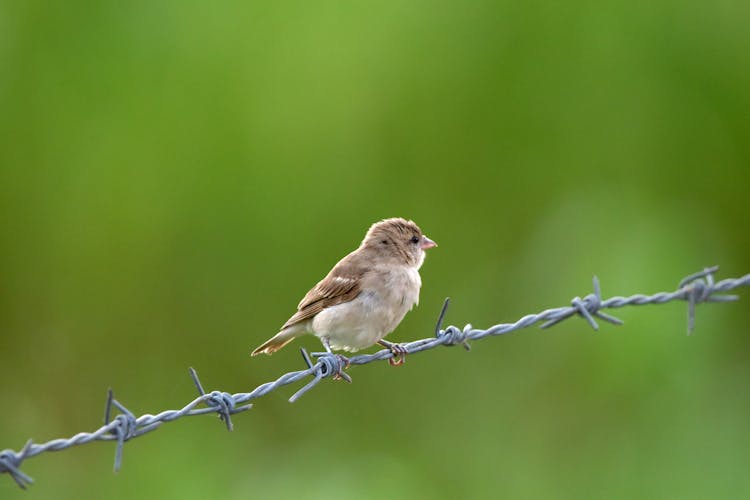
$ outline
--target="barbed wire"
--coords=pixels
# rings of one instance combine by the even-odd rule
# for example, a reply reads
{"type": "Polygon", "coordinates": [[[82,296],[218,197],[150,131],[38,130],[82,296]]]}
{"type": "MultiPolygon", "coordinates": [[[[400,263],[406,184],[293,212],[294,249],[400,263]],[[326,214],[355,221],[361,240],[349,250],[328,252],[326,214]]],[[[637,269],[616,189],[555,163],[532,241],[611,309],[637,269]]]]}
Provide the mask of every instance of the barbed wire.
{"type": "Polygon", "coordinates": [[[313,352],[311,357],[304,348],[300,349],[307,369],[285,373],[276,380],[262,384],[249,392],[232,394],[220,391],[205,392],[194,368],[188,370],[200,395],[179,410],[166,410],[155,415],[147,414],[137,417],[115,398],[111,389],[107,392],[104,425],[92,432],[82,432],[66,439],[56,439],[39,444],[28,441],[20,451],[6,449],[0,452],[0,473],[8,473],[23,490],[33,482],[32,478],[19,469],[24,460],[49,451],[58,451],[95,441],[116,441],[114,467],[115,473],[120,469],[124,443],[159,428],[163,424],[183,417],[217,413],[229,431],[233,430],[231,415],[250,409],[252,404],[243,404],[284,386],[312,377],[310,381],[291,396],[288,401],[294,402],[325,378],[343,379],[351,383],[351,378],[344,370],[351,365],[361,365],[427,350],[443,345],[448,346],[461,345],[469,351],[469,341],[506,334],[542,322],[541,328],[547,328],[575,315],[582,316],[593,329],[598,330],[596,318],[618,325],[623,324],[621,320],[602,311],[632,305],[659,304],[679,300],[688,301],[688,335],[695,329],[695,305],[705,302],[725,302],[738,300],[737,295],[718,295],[718,293],[750,285],[750,274],[715,282],[713,276],[719,266],[714,266],[688,276],[681,280],[676,290],[649,295],[637,294],[626,297],[616,296],[602,301],[599,280],[593,277],[593,292],[583,298],[575,297],[569,306],[558,307],[527,315],[512,323],[495,325],[487,329],[475,329],[468,323],[462,330],[455,326],[441,327],[450,301],[446,299],[440,312],[433,337],[395,345],[397,349],[384,349],[372,354],[363,354],[350,357],[326,352],[313,352]],[[114,407],[119,413],[111,419],[114,407]]]}

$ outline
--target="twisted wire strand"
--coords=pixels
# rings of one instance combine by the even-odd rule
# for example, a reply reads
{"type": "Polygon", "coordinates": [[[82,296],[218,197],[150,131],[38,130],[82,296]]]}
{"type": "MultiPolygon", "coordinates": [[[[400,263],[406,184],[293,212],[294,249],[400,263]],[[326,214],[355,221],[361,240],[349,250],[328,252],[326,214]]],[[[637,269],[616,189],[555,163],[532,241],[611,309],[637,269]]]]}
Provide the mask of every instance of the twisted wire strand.
{"type": "MultiPolygon", "coordinates": [[[[220,391],[205,392],[195,370],[190,368],[189,373],[200,395],[179,410],[165,410],[155,415],[145,414],[137,417],[115,398],[111,388],[108,392],[103,426],[92,432],[82,432],[66,439],[55,439],[39,444],[28,441],[20,451],[6,449],[0,452],[0,473],[8,473],[23,490],[34,480],[19,469],[22,461],[48,451],[58,451],[95,441],[116,441],[114,471],[120,471],[124,442],[155,430],[163,424],[183,417],[217,413],[229,431],[233,430],[231,415],[251,409],[252,404],[242,404],[263,396],[282,387],[312,377],[309,381],[288,399],[294,402],[326,378],[341,378],[351,383],[351,378],[344,370],[351,365],[362,365],[403,355],[390,349],[349,357],[327,352],[313,352],[311,357],[304,348],[300,350],[307,368],[283,374],[275,380],[262,384],[249,392],[231,394],[220,391]],[[113,408],[119,413],[112,419],[113,408]]],[[[678,300],[688,301],[688,335],[695,329],[695,305],[705,302],[726,302],[738,300],[737,295],[724,295],[719,293],[750,285],[750,274],[715,282],[713,276],[719,266],[713,266],[685,277],[674,292],[661,292],[651,295],[637,294],[626,297],[616,296],[602,301],[599,280],[593,277],[593,293],[572,299],[571,305],[549,309],[524,316],[513,323],[494,325],[487,329],[475,329],[469,323],[462,329],[452,325],[443,329],[442,325],[450,300],[445,300],[436,325],[435,336],[397,345],[402,353],[413,354],[441,346],[462,345],[467,351],[471,342],[490,336],[498,336],[532,326],[542,321],[541,328],[547,328],[573,316],[582,316],[593,329],[598,330],[597,318],[616,325],[624,324],[621,320],[601,310],[635,305],[660,304],[678,300]]]]}

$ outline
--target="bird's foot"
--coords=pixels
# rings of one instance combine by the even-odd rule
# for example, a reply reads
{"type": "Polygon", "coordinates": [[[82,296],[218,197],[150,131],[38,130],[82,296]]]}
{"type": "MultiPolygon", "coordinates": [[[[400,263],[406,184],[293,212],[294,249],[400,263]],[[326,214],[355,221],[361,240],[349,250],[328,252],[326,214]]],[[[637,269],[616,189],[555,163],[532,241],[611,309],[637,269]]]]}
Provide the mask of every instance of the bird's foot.
{"type": "Polygon", "coordinates": [[[344,380],[350,383],[353,382],[351,378],[344,370],[348,369],[351,364],[350,359],[340,354],[335,354],[335,356],[339,361],[339,366],[337,371],[332,376],[333,380],[344,380]]]}
{"type": "Polygon", "coordinates": [[[351,364],[350,359],[342,355],[331,352],[313,352],[312,356],[324,364],[324,372],[326,376],[330,376],[334,380],[344,380],[350,383],[353,382],[351,378],[344,370],[348,369],[351,364]]]}
{"type": "Polygon", "coordinates": [[[405,363],[406,355],[409,353],[404,344],[396,343],[389,342],[384,340],[379,340],[378,344],[390,350],[393,355],[389,360],[389,364],[392,366],[400,366],[405,363]]]}
{"type": "Polygon", "coordinates": [[[332,376],[333,380],[345,380],[351,384],[352,380],[351,378],[344,370],[348,369],[351,364],[350,359],[342,355],[333,353],[332,349],[330,345],[330,339],[326,336],[319,338],[326,350],[326,353],[315,353],[313,354],[319,356],[327,355],[336,358],[337,362],[332,370],[333,372],[332,376]]]}

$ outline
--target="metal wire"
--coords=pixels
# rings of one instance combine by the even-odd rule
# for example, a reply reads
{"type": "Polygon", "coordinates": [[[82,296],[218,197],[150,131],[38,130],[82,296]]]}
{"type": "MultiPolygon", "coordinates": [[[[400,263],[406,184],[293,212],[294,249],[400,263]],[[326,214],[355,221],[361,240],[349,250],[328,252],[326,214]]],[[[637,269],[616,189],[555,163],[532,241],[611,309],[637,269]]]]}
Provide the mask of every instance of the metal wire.
{"type": "Polygon", "coordinates": [[[621,320],[601,311],[633,305],[658,304],[679,300],[688,301],[688,335],[695,329],[695,305],[705,302],[725,302],[737,300],[738,296],[718,294],[743,286],[750,285],[750,275],[714,282],[713,275],[719,268],[714,266],[685,277],[674,292],[662,292],[651,295],[638,294],[627,297],[616,296],[602,301],[598,278],[593,278],[593,292],[582,298],[575,296],[570,305],[546,310],[539,313],[527,315],[510,324],[498,324],[486,329],[476,329],[467,324],[463,329],[453,326],[441,328],[450,300],[445,300],[438,319],[434,336],[398,345],[398,352],[384,349],[372,354],[363,354],[347,358],[342,355],[324,352],[312,353],[313,358],[302,348],[301,352],[307,369],[286,373],[273,381],[262,384],[250,392],[233,394],[219,391],[205,392],[195,370],[190,367],[189,372],[200,395],[179,410],[166,410],[155,415],[147,414],[137,417],[113,397],[112,389],[108,391],[105,409],[104,425],[92,432],[83,432],[66,439],[55,439],[39,445],[28,440],[20,451],[6,449],[0,452],[0,473],[8,473],[22,489],[34,481],[19,468],[24,460],[49,451],[57,451],[96,441],[116,441],[114,471],[120,470],[124,442],[155,430],[163,424],[183,417],[217,413],[230,432],[233,428],[231,415],[250,409],[252,404],[243,404],[284,386],[309,378],[309,382],[288,399],[293,403],[325,378],[344,379],[351,383],[351,378],[344,370],[351,365],[362,365],[399,356],[403,353],[413,354],[440,346],[461,345],[470,350],[469,341],[506,334],[542,322],[541,328],[547,328],[575,315],[583,317],[593,329],[598,330],[596,318],[618,325],[623,324],[621,320]],[[111,419],[113,408],[120,412],[111,419]]]}

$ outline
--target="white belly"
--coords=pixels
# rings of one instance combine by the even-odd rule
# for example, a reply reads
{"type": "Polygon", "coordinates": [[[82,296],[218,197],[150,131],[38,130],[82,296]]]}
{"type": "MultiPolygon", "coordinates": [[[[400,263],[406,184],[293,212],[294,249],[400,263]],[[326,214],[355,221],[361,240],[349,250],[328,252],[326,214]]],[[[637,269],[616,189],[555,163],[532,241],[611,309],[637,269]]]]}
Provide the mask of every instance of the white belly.
{"type": "Polygon", "coordinates": [[[395,329],[409,310],[418,302],[421,280],[416,268],[405,267],[394,270],[375,272],[363,281],[363,291],[352,301],[327,308],[314,317],[312,323],[313,333],[319,337],[327,337],[332,348],[347,351],[355,351],[373,345],[395,329]]]}

